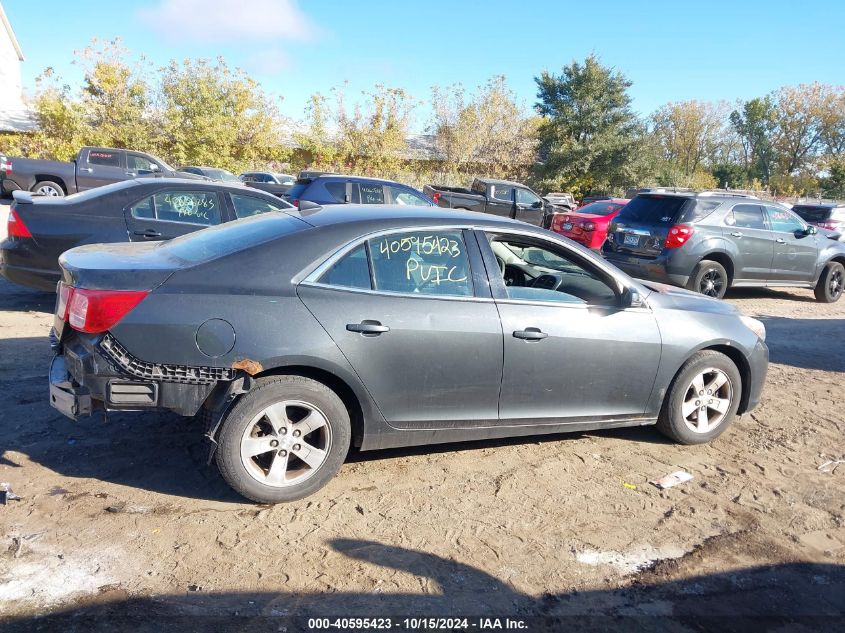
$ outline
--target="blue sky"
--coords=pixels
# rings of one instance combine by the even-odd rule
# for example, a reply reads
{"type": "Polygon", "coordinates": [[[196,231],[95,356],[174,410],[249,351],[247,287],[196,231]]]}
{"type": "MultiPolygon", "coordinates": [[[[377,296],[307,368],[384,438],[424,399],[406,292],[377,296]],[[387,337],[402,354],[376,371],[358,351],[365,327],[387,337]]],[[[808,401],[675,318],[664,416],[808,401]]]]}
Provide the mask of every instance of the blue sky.
{"type": "MultiPolygon", "coordinates": [[[[172,58],[224,56],[231,65],[245,68],[272,94],[283,96],[282,113],[299,119],[310,95],[348,81],[351,96],[378,83],[404,88],[417,98],[426,99],[432,86],[461,82],[472,89],[494,74],[503,74],[527,108],[533,104],[536,92],[533,77],[544,69],[558,71],[563,65],[594,52],[633,81],[634,108],[645,115],[664,102],[693,99],[730,101],[764,94],[782,85],[816,81],[845,85],[845,38],[836,35],[845,23],[845,4],[842,0],[690,1],[638,0],[593,2],[488,0],[484,2],[389,0],[2,0],[26,57],[22,72],[25,87],[32,88],[35,76],[50,65],[71,85],[80,80],[78,69],[70,64],[74,50],[84,48],[94,36],[106,40],[120,35],[127,47],[162,65],[172,58]]],[[[423,129],[427,112],[420,110],[414,127],[423,129]]]]}

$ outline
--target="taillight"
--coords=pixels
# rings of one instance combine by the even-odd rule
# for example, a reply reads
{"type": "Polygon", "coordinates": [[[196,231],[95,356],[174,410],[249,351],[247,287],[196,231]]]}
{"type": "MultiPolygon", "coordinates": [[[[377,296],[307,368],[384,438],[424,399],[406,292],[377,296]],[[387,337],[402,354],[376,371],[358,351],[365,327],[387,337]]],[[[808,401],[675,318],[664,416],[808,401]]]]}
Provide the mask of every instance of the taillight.
{"type": "Polygon", "coordinates": [[[827,220],[820,223],[820,227],[829,230],[839,230],[840,222],[833,220],[827,220]]]}
{"type": "Polygon", "coordinates": [[[562,224],[569,221],[569,215],[559,214],[559,213],[554,215],[552,222],[552,230],[556,232],[561,232],[561,228],[562,224]]]}
{"type": "Polygon", "coordinates": [[[72,328],[82,332],[91,333],[105,332],[114,326],[142,301],[150,292],[145,290],[139,291],[94,290],[79,288],[74,288],[70,291],[68,310],[68,322],[72,328]]]}
{"type": "Polygon", "coordinates": [[[7,235],[11,237],[26,238],[31,238],[32,236],[30,232],[17,213],[15,209],[11,209],[7,222],[7,235]]]}
{"type": "Polygon", "coordinates": [[[675,225],[670,228],[665,243],[665,248],[678,248],[683,246],[693,234],[693,228],[687,225],[679,224],[680,225],[675,225]]]}
{"type": "Polygon", "coordinates": [[[73,287],[67,285],[62,282],[59,282],[57,307],[56,308],[56,315],[62,320],[67,321],[68,315],[68,308],[73,291],[73,287]]]}
{"type": "Polygon", "coordinates": [[[582,223],[582,227],[584,231],[593,231],[597,228],[596,227],[595,223],[591,221],[587,221],[582,223]]]}
{"type": "Polygon", "coordinates": [[[292,203],[295,207],[299,207],[300,200],[298,199],[294,199],[293,198],[292,203]]]}
{"type": "Polygon", "coordinates": [[[7,175],[12,172],[12,163],[6,159],[2,159],[4,160],[0,160],[0,171],[4,172],[7,175]]]}

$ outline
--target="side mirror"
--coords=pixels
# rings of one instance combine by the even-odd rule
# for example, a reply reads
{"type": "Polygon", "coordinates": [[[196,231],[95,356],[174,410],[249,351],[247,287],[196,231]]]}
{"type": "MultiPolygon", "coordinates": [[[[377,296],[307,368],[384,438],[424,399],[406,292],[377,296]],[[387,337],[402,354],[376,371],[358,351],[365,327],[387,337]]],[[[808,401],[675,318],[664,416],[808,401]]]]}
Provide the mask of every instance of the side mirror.
{"type": "Polygon", "coordinates": [[[631,288],[625,288],[621,298],[621,305],[622,309],[643,307],[645,304],[643,299],[638,290],[631,288]]]}
{"type": "Polygon", "coordinates": [[[151,163],[150,167],[150,171],[154,173],[154,172],[158,172],[160,171],[160,167],[156,164],[155,163],[151,163]]]}
{"type": "Polygon", "coordinates": [[[819,232],[818,231],[817,227],[812,225],[808,225],[804,231],[804,234],[809,236],[810,235],[815,235],[819,232]]]}
{"type": "Polygon", "coordinates": [[[536,209],[540,209],[544,207],[543,201],[542,200],[538,200],[532,204],[532,208],[536,209]]]}

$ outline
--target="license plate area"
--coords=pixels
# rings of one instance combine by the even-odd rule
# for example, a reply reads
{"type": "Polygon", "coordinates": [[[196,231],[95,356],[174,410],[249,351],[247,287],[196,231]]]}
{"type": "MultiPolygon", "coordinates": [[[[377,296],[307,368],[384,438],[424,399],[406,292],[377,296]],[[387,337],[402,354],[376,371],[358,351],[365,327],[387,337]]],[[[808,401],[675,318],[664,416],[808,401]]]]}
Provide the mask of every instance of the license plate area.
{"type": "Polygon", "coordinates": [[[639,235],[632,233],[625,233],[623,236],[623,245],[632,246],[639,246],[639,235]]]}

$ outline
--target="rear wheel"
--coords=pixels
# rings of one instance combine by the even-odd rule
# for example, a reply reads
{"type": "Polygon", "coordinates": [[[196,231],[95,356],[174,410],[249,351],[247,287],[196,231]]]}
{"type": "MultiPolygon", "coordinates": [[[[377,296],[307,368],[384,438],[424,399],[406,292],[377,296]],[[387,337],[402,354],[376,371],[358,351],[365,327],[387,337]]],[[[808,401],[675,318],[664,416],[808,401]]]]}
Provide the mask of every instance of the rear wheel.
{"type": "Polygon", "coordinates": [[[674,379],[665,399],[656,427],[668,437],[682,444],[699,444],[709,442],[724,432],[734,419],[739,404],[742,386],[739,371],[731,359],[716,351],[706,350],[697,353],[684,364],[674,379]]]}
{"type": "Polygon", "coordinates": [[[723,298],[729,286],[729,277],[724,267],[718,262],[711,260],[702,260],[696,267],[693,272],[688,283],[687,288],[695,292],[708,296],[719,299],[723,298]]]}
{"type": "Polygon", "coordinates": [[[328,482],[339,470],[347,454],[350,442],[351,428],[348,411],[339,397],[331,389],[319,382],[299,376],[270,376],[259,379],[256,386],[241,398],[225,417],[219,436],[216,460],[220,472],[229,485],[246,498],[262,503],[276,503],[296,500],[314,493],[328,482]]]}
{"type": "Polygon", "coordinates": [[[39,195],[55,197],[61,197],[65,195],[64,189],[58,184],[52,181],[44,180],[36,183],[32,188],[32,192],[39,195]]]}
{"type": "Polygon", "coordinates": [[[843,284],[845,284],[845,266],[838,262],[829,262],[825,267],[821,274],[815,289],[815,296],[817,301],[825,303],[833,303],[839,300],[843,293],[843,284]]]}

